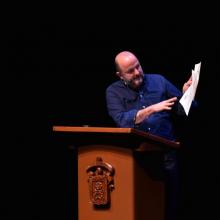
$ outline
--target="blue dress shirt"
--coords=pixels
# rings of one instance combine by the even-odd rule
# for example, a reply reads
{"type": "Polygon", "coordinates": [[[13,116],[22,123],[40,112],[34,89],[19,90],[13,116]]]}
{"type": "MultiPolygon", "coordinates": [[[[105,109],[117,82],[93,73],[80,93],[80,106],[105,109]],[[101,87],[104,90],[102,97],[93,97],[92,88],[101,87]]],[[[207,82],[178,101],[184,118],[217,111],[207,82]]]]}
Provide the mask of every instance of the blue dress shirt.
{"type": "Polygon", "coordinates": [[[136,128],[150,133],[156,135],[163,137],[170,140],[175,140],[175,135],[171,115],[174,113],[183,114],[183,110],[180,105],[178,101],[175,104],[172,109],[151,114],[151,115],[138,125],[135,124],[135,119],[136,115],[139,110],[167,99],[174,97],[181,98],[182,92],[178,89],[170,82],[161,75],[157,74],[144,74],[144,79],[143,83],[141,87],[138,91],[132,89],[128,86],[121,80],[115,82],[108,87],[106,91],[106,97],[108,113],[113,119],[118,127],[125,127],[136,128]]]}

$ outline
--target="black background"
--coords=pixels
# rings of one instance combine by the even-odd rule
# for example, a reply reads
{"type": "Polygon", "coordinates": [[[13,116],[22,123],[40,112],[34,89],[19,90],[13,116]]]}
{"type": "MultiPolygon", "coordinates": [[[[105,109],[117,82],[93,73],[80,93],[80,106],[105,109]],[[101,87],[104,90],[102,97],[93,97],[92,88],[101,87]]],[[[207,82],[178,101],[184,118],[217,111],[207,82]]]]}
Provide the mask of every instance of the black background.
{"type": "Polygon", "coordinates": [[[7,139],[2,148],[3,185],[2,189],[3,195],[2,212],[5,220],[20,216],[24,219],[72,219],[71,162],[71,150],[62,148],[53,143],[52,125],[68,125],[113,126],[112,122],[107,113],[105,105],[105,88],[116,79],[114,65],[114,58],[117,53],[123,50],[129,50],[136,54],[140,61],[145,72],[151,72],[160,73],[181,89],[183,84],[189,77],[194,64],[202,61],[200,77],[196,98],[199,104],[199,108],[195,114],[189,116],[188,122],[183,121],[184,139],[190,140],[190,145],[182,151],[184,192],[183,220],[198,216],[209,216],[216,215],[218,206],[214,201],[218,198],[218,189],[219,179],[217,150],[218,146],[218,98],[218,61],[219,41],[216,25],[216,18],[210,21],[202,20],[198,16],[193,20],[177,20],[173,17],[169,19],[162,16],[157,21],[154,16],[150,18],[141,17],[133,22],[125,16],[112,23],[102,17],[104,13],[95,18],[89,14],[85,19],[73,15],[55,18],[51,15],[45,18],[40,16],[30,21],[28,17],[24,20],[13,18],[7,26],[7,77],[3,84],[4,88],[6,113],[2,117],[6,122],[4,139],[7,139]]]}

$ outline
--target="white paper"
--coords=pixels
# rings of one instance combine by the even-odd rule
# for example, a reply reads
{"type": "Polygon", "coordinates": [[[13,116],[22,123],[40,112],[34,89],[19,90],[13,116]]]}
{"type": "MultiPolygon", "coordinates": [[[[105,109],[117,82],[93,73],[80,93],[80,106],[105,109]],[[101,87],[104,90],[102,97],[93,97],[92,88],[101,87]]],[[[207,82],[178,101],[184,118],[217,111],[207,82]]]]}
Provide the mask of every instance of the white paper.
{"type": "Polygon", "coordinates": [[[192,83],[188,89],[186,91],[181,98],[179,102],[183,107],[185,111],[186,115],[188,115],[192,102],[195,96],[199,80],[201,64],[201,62],[197,64],[196,63],[193,71],[192,69],[192,83]]]}

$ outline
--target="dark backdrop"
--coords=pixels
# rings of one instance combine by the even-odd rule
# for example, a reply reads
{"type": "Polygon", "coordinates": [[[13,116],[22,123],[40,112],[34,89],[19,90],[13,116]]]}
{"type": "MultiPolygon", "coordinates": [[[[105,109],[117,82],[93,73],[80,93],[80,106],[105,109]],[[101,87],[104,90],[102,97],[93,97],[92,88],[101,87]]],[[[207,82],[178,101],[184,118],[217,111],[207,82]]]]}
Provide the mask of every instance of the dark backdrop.
{"type": "Polygon", "coordinates": [[[129,50],[135,53],[139,59],[145,72],[161,73],[181,90],[183,84],[189,77],[192,69],[196,63],[202,61],[200,78],[196,98],[199,104],[199,108],[196,113],[190,116],[188,121],[183,123],[179,128],[184,130],[183,140],[190,140],[190,146],[186,147],[182,154],[183,170],[183,178],[185,194],[184,198],[183,219],[187,219],[191,216],[216,214],[217,205],[213,202],[218,196],[218,186],[219,178],[217,166],[218,162],[217,150],[218,142],[217,124],[218,116],[217,98],[218,90],[218,63],[217,54],[219,50],[219,40],[215,32],[215,28],[208,24],[196,23],[190,26],[166,24],[158,26],[159,23],[147,24],[139,27],[138,24],[132,24],[132,28],[110,29],[108,23],[97,25],[96,21],[84,23],[77,25],[77,21],[71,23],[56,21],[18,22],[14,21],[8,29],[7,48],[8,68],[6,81],[5,98],[6,113],[3,117],[7,122],[4,148],[3,173],[3,216],[8,217],[20,216],[24,219],[39,219],[59,217],[59,219],[72,219],[71,162],[71,150],[62,148],[53,143],[52,125],[67,125],[114,126],[107,113],[105,103],[105,88],[116,79],[114,65],[114,57],[120,50],[129,50]]]}

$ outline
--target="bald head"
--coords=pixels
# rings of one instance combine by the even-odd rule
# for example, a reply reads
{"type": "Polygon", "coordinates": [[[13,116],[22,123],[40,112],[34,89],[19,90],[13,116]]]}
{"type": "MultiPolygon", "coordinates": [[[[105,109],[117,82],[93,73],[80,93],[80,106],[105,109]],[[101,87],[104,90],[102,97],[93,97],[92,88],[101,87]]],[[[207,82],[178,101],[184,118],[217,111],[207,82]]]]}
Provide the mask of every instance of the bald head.
{"type": "Polygon", "coordinates": [[[115,63],[117,72],[116,73],[120,78],[120,79],[124,81],[127,86],[128,84],[131,88],[135,89],[138,89],[141,85],[142,84],[144,75],[143,76],[143,71],[138,59],[137,58],[134,54],[128,51],[123,51],[116,55],[115,59],[115,63]]]}
{"type": "Polygon", "coordinates": [[[128,66],[132,63],[137,62],[138,60],[134,54],[128,51],[124,51],[120,52],[120,53],[116,55],[115,59],[115,63],[117,71],[121,72],[122,71],[128,66]]]}

